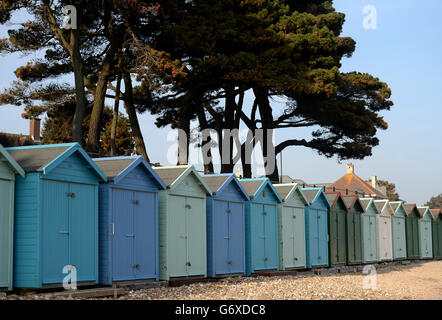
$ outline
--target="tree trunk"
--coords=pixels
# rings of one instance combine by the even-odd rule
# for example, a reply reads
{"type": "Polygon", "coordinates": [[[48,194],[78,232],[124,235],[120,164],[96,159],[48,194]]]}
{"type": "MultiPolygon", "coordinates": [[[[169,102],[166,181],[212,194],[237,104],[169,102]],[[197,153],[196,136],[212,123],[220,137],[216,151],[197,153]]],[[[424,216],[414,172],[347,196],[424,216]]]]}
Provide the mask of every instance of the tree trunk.
{"type": "MultiPolygon", "coordinates": [[[[211,137],[212,136],[208,135],[202,137],[201,149],[204,165],[204,174],[213,174],[214,172],[213,162],[212,155],[210,147],[211,143],[211,137]],[[207,152],[204,151],[207,149],[207,152]]],[[[200,125],[201,130],[202,132],[208,129],[209,129],[208,126],[206,116],[204,112],[204,108],[201,106],[197,113],[200,125]]]]}
{"type": "Polygon", "coordinates": [[[178,127],[179,131],[178,138],[178,160],[177,165],[187,165],[188,163],[189,154],[190,132],[190,118],[188,112],[188,106],[186,102],[178,109],[178,127]]]}
{"type": "MultiPolygon", "coordinates": [[[[222,151],[221,156],[221,173],[232,173],[234,168],[234,159],[233,150],[234,138],[230,136],[228,139],[225,137],[220,136],[219,139],[221,146],[222,151]],[[227,151],[227,153],[224,157],[224,153],[227,151]],[[228,150],[225,150],[224,150],[227,146],[228,150]]],[[[227,129],[231,130],[235,129],[235,120],[234,116],[235,112],[235,94],[233,86],[229,86],[225,88],[225,96],[226,94],[225,103],[225,109],[224,122],[223,129],[227,129]]],[[[237,152],[241,152],[239,149],[237,152]]]]}
{"type": "Polygon", "coordinates": [[[133,95],[132,80],[129,73],[124,73],[123,77],[125,86],[124,102],[125,108],[129,118],[130,123],[136,146],[137,152],[145,158],[147,162],[151,162],[148,156],[139,124],[138,119],[133,100],[133,95]]]}
{"type": "Polygon", "coordinates": [[[86,103],[87,103],[84,86],[84,80],[82,61],[81,55],[79,47],[79,33],[78,29],[74,29],[76,30],[71,30],[71,43],[73,46],[71,61],[74,73],[75,82],[76,104],[76,108],[72,123],[72,137],[73,141],[80,143],[82,145],[84,144],[83,133],[83,122],[86,110],[86,103]]]}
{"type": "Polygon", "coordinates": [[[87,146],[87,151],[98,155],[100,147],[100,135],[101,131],[100,122],[104,106],[108,78],[111,73],[113,62],[117,48],[115,44],[112,44],[107,53],[102,66],[101,71],[98,76],[98,80],[94,96],[94,100],[92,112],[90,120],[88,137],[87,146]]]}
{"type": "Polygon", "coordinates": [[[271,130],[273,129],[273,116],[271,107],[268,98],[268,90],[263,88],[253,88],[254,94],[257,100],[258,105],[261,119],[262,123],[263,135],[262,151],[266,175],[272,182],[279,182],[279,177],[274,144],[273,141],[273,134],[271,130]]]}
{"type": "Polygon", "coordinates": [[[115,141],[117,129],[118,120],[119,112],[120,92],[121,84],[121,73],[117,78],[117,82],[115,96],[115,102],[114,106],[112,122],[111,129],[111,139],[110,137],[111,154],[113,156],[117,156],[117,149],[115,141]]]}

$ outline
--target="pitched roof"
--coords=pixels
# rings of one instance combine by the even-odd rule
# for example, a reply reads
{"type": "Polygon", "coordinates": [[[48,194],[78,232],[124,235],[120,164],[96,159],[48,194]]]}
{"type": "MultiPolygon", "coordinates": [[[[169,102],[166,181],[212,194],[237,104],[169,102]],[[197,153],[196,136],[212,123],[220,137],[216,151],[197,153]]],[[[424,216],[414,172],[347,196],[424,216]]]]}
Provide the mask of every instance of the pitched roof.
{"type": "Polygon", "coordinates": [[[250,179],[244,180],[246,179],[240,179],[239,181],[245,190],[249,197],[253,197],[258,190],[265,181],[265,179],[250,179]]]}
{"type": "Polygon", "coordinates": [[[340,194],[336,192],[326,192],[326,195],[332,207],[334,207],[334,206],[336,202],[339,197],[340,194]]]}
{"type": "Polygon", "coordinates": [[[438,218],[441,214],[441,209],[430,209],[430,213],[431,212],[434,219],[435,220],[439,219],[438,218]]]}
{"type": "Polygon", "coordinates": [[[238,180],[250,198],[251,199],[262,189],[263,189],[267,186],[269,186],[272,191],[279,202],[283,200],[273,185],[268,178],[257,178],[253,179],[242,179],[238,180]]]}
{"type": "Polygon", "coordinates": [[[289,183],[285,184],[277,184],[273,185],[273,186],[276,190],[281,198],[285,200],[286,199],[292,195],[295,191],[297,191],[299,196],[301,197],[304,202],[304,204],[308,204],[308,200],[305,197],[305,196],[299,186],[299,184],[293,183],[289,183]]]}
{"type": "Polygon", "coordinates": [[[101,158],[93,159],[98,166],[107,176],[109,180],[112,180],[137,159],[139,157],[121,157],[120,159],[116,158],[101,158]]]}
{"type": "Polygon", "coordinates": [[[427,206],[423,206],[421,207],[417,207],[417,209],[421,218],[422,217],[427,213],[427,210],[431,215],[430,208],[427,206]]]}
{"type": "Polygon", "coordinates": [[[168,187],[169,187],[186,171],[192,166],[188,165],[182,165],[184,166],[166,167],[153,167],[153,170],[156,172],[166,185],[168,187]]]}
{"type": "Polygon", "coordinates": [[[312,204],[317,195],[321,190],[322,189],[302,189],[302,191],[307,200],[309,204],[312,204]]]}
{"type": "Polygon", "coordinates": [[[275,188],[281,197],[281,198],[286,199],[286,198],[296,184],[278,184],[274,185],[275,188]]]}
{"type": "Polygon", "coordinates": [[[334,186],[336,190],[347,190],[353,194],[357,191],[359,193],[363,193],[367,195],[380,197],[383,198],[387,198],[383,193],[376,189],[371,186],[363,180],[353,173],[354,174],[346,174],[328,186],[328,189],[333,189],[334,186]]]}
{"type": "Polygon", "coordinates": [[[192,165],[179,165],[181,166],[159,167],[154,167],[152,168],[154,171],[165,184],[167,188],[172,189],[176,186],[180,185],[181,181],[186,177],[191,174],[198,180],[198,183],[205,192],[209,195],[213,193],[212,191],[206,183],[198,173],[192,165]]]}
{"type": "Polygon", "coordinates": [[[51,145],[35,148],[27,148],[23,147],[13,148],[8,148],[6,149],[11,155],[19,164],[26,172],[42,172],[45,166],[58,157],[63,153],[71,147],[66,145],[61,146],[51,145]]]}
{"type": "Polygon", "coordinates": [[[407,214],[408,215],[410,215],[413,211],[414,210],[419,213],[417,209],[417,208],[416,204],[411,204],[411,203],[409,204],[403,204],[404,207],[407,214]]]}
{"type": "Polygon", "coordinates": [[[202,176],[202,178],[214,193],[218,191],[221,186],[225,183],[227,179],[229,179],[231,175],[229,174],[227,175],[206,175],[202,176]]]}
{"type": "Polygon", "coordinates": [[[107,181],[107,177],[89,156],[78,143],[68,143],[64,144],[39,145],[29,146],[5,148],[8,152],[19,164],[26,172],[43,172],[43,174],[48,174],[51,170],[59,165],[63,161],[75,153],[79,154],[89,165],[96,175],[104,181],[107,181]]]}
{"type": "Polygon", "coordinates": [[[361,198],[359,199],[361,203],[364,210],[365,211],[367,211],[368,207],[373,203],[375,210],[379,213],[380,211],[376,205],[374,203],[374,199],[372,198],[361,198]]]}
{"type": "Polygon", "coordinates": [[[22,176],[23,177],[25,177],[25,172],[23,169],[16,161],[6,150],[0,143],[0,155],[2,155],[6,160],[9,164],[11,168],[13,171],[14,172],[22,176]]]}
{"type": "MultiPolygon", "coordinates": [[[[345,195],[347,196],[342,196],[343,199],[345,204],[350,211],[354,206],[357,201],[359,201],[359,198],[355,195],[345,195]]],[[[361,206],[362,208],[362,205],[361,206]]]]}

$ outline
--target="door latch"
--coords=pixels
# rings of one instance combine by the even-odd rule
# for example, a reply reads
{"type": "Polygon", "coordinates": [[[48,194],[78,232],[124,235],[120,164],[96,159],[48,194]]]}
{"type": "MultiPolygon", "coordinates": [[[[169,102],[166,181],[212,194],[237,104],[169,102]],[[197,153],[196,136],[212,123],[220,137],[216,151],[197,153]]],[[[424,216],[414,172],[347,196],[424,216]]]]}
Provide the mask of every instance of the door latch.
{"type": "Polygon", "coordinates": [[[228,208],[227,213],[231,213],[232,212],[230,208],[229,210],[228,208]]]}
{"type": "Polygon", "coordinates": [[[139,200],[133,200],[133,202],[136,206],[137,205],[139,204],[139,200]]]}
{"type": "Polygon", "coordinates": [[[69,235],[69,232],[67,231],[60,231],[57,233],[65,235],[69,235]]]}
{"type": "Polygon", "coordinates": [[[139,264],[135,264],[132,266],[136,269],[139,269],[140,265],[139,267],[139,264]]]}
{"type": "Polygon", "coordinates": [[[191,263],[190,262],[186,262],[186,266],[191,266],[191,263]]]}
{"type": "Polygon", "coordinates": [[[185,208],[190,209],[191,209],[191,205],[187,204],[186,203],[185,208]]]}
{"type": "Polygon", "coordinates": [[[265,256],[264,261],[268,261],[268,258],[266,257],[265,256]]]}
{"type": "Polygon", "coordinates": [[[232,265],[232,261],[229,261],[228,264],[231,265],[232,265]]]}
{"type": "Polygon", "coordinates": [[[71,192],[68,192],[67,195],[68,197],[75,198],[75,193],[71,192]]]}
{"type": "Polygon", "coordinates": [[[266,215],[267,215],[267,212],[264,211],[263,214],[266,215]]]}

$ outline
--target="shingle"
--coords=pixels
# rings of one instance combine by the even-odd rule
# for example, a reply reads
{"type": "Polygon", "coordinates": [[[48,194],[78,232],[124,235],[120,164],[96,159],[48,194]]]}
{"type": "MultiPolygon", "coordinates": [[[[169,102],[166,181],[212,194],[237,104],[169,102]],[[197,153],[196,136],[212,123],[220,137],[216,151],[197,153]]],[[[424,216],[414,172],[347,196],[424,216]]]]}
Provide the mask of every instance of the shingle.
{"type": "Polygon", "coordinates": [[[153,167],[153,169],[168,187],[174,183],[184,172],[190,168],[190,166],[178,166],[174,167],[153,167]]]}
{"type": "Polygon", "coordinates": [[[417,207],[417,209],[420,215],[420,217],[424,217],[423,216],[427,210],[428,209],[430,208],[426,207],[417,207]]]}
{"type": "Polygon", "coordinates": [[[307,200],[309,204],[312,204],[313,201],[320,190],[316,189],[302,189],[302,191],[307,200]]]}
{"type": "Polygon", "coordinates": [[[385,206],[387,202],[386,200],[378,200],[380,201],[375,201],[375,204],[379,212],[381,212],[385,206]]]}
{"type": "Polygon", "coordinates": [[[71,147],[69,146],[62,146],[58,147],[47,147],[15,149],[11,150],[7,149],[10,154],[25,171],[28,172],[43,171],[43,168],[59,156],[68,149],[71,147]]]}
{"type": "Polygon", "coordinates": [[[295,184],[291,184],[293,185],[274,185],[274,189],[275,188],[282,199],[286,199],[287,196],[295,186],[295,184]]]}
{"type": "Polygon", "coordinates": [[[344,196],[342,197],[345,204],[348,209],[352,209],[352,208],[356,202],[358,197],[355,195],[351,195],[347,196],[344,196]]]}
{"type": "Polygon", "coordinates": [[[416,207],[416,204],[405,204],[403,205],[408,216],[409,215],[410,215],[416,207]]]}
{"type": "Polygon", "coordinates": [[[433,216],[434,220],[437,220],[438,218],[440,214],[441,216],[441,209],[430,209],[431,212],[433,216]]]}
{"type": "Polygon", "coordinates": [[[391,206],[394,212],[396,212],[398,208],[400,205],[400,203],[398,202],[390,202],[390,206],[391,206]]]}
{"type": "Polygon", "coordinates": [[[212,191],[213,192],[217,192],[218,190],[230,176],[226,176],[212,175],[214,176],[206,175],[208,176],[203,176],[202,178],[212,191]]]}
{"type": "Polygon", "coordinates": [[[333,205],[334,207],[335,202],[339,195],[340,194],[334,193],[326,193],[326,195],[332,207],[333,205]]]}
{"type": "Polygon", "coordinates": [[[250,196],[248,197],[253,197],[256,192],[265,181],[265,179],[261,179],[263,180],[239,180],[239,181],[248,195],[250,196]]]}
{"type": "Polygon", "coordinates": [[[364,210],[365,212],[367,209],[367,208],[371,201],[371,199],[359,199],[361,203],[364,210]]]}
{"type": "Polygon", "coordinates": [[[94,158],[94,161],[97,165],[110,180],[111,180],[117,176],[133,162],[137,159],[135,156],[134,158],[116,159],[103,159],[95,160],[94,158]]]}

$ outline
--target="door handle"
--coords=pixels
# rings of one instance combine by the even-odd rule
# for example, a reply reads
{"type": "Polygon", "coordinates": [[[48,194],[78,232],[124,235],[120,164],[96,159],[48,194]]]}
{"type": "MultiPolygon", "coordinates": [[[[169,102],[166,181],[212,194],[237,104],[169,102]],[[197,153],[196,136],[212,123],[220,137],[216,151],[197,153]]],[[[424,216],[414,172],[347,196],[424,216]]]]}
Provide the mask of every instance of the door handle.
{"type": "Polygon", "coordinates": [[[67,231],[59,231],[58,233],[60,234],[69,235],[69,232],[67,231]]]}
{"type": "Polygon", "coordinates": [[[296,216],[294,214],[293,219],[296,219],[296,216]]]}
{"type": "Polygon", "coordinates": [[[133,266],[134,268],[139,269],[140,265],[138,264],[134,264],[133,266]]]}
{"type": "Polygon", "coordinates": [[[191,266],[191,263],[190,262],[186,262],[186,266],[191,266]]]}
{"type": "Polygon", "coordinates": [[[228,264],[231,265],[232,265],[232,261],[229,261],[228,264]]]}
{"type": "Polygon", "coordinates": [[[180,238],[185,239],[187,239],[187,236],[180,236],[180,238]]]}
{"type": "Polygon", "coordinates": [[[268,258],[266,257],[265,256],[264,261],[268,261],[268,258]]]}
{"type": "Polygon", "coordinates": [[[71,192],[68,192],[67,195],[68,197],[75,198],[75,193],[71,192]]]}
{"type": "Polygon", "coordinates": [[[263,212],[264,215],[267,215],[267,212],[263,212]]]}
{"type": "Polygon", "coordinates": [[[133,202],[136,206],[137,205],[139,204],[139,200],[133,200],[133,202]]]}
{"type": "Polygon", "coordinates": [[[224,237],[224,239],[230,239],[230,237],[224,237]]]}
{"type": "Polygon", "coordinates": [[[132,237],[132,238],[136,236],[132,234],[126,234],[126,237],[132,237]]]}
{"type": "Polygon", "coordinates": [[[228,208],[227,213],[231,213],[232,212],[230,208],[229,210],[228,208]]]}
{"type": "Polygon", "coordinates": [[[115,226],[113,222],[112,224],[112,236],[114,236],[115,232],[115,226]]]}
{"type": "Polygon", "coordinates": [[[184,206],[186,207],[184,208],[191,209],[191,205],[188,204],[184,206]]]}

